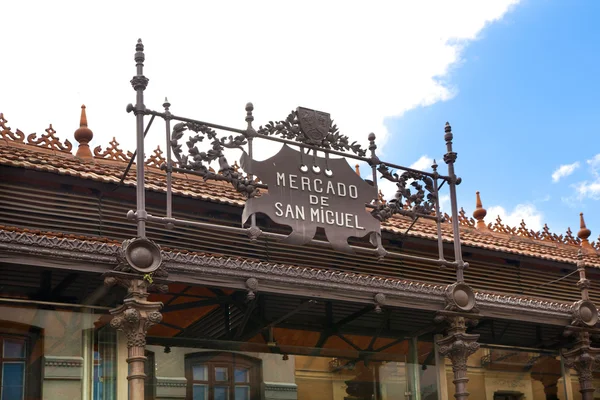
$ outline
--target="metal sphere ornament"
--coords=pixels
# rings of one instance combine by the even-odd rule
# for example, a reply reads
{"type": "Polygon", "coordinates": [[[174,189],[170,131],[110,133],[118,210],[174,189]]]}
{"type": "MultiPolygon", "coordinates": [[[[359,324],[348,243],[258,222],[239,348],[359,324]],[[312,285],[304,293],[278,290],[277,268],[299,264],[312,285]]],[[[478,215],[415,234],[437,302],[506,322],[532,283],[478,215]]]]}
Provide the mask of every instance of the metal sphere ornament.
{"type": "Polygon", "coordinates": [[[130,242],[125,250],[125,256],[128,263],[135,271],[146,274],[152,273],[158,269],[162,262],[162,258],[159,247],[149,239],[139,238],[130,242]]]}
{"type": "Polygon", "coordinates": [[[448,290],[447,295],[448,300],[450,300],[451,304],[461,311],[466,312],[470,311],[474,308],[475,304],[475,296],[474,292],[471,287],[463,283],[456,283],[449,286],[448,290]]]}
{"type": "Polygon", "coordinates": [[[591,327],[595,326],[598,322],[598,311],[595,305],[591,301],[587,300],[582,300],[575,303],[574,308],[574,313],[576,318],[584,324],[591,327]]]}

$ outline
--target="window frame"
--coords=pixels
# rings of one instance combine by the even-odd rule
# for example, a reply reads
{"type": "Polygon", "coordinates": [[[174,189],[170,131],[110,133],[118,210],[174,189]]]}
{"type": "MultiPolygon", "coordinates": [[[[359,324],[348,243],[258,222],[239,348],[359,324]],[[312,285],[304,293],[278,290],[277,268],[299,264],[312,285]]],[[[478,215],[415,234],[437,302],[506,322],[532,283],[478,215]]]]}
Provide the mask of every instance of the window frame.
{"type": "MultiPolygon", "coordinates": [[[[24,399],[37,398],[42,398],[42,372],[43,352],[44,348],[42,330],[32,326],[6,321],[0,320],[0,338],[12,338],[24,341],[25,345],[25,356],[24,360],[25,364],[24,383],[24,399]]],[[[1,361],[0,368],[3,368],[1,361]]],[[[2,372],[0,370],[0,378],[2,372]]]]}
{"type": "Polygon", "coordinates": [[[156,398],[156,389],[155,358],[155,352],[149,350],[145,350],[145,355],[146,359],[145,366],[145,371],[146,377],[144,387],[144,400],[151,400],[156,398]]]}
{"type": "Polygon", "coordinates": [[[228,400],[235,400],[235,390],[236,386],[249,386],[250,390],[249,397],[250,400],[260,400],[262,397],[262,361],[263,360],[238,353],[214,351],[208,352],[198,352],[185,355],[185,376],[187,381],[186,390],[186,399],[193,400],[193,389],[194,383],[206,384],[208,389],[207,400],[214,400],[214,390],[215,386],[229,386],[228,400]],[[207,381],[193,381],[193,365],[203,364],[207,366],[207,381]],[[248,369],[248,383],[235,383],[235,369],[241,367],[248,369]],[[227,381],[217,381],[214,372],[214,367],[227,367],[228,378],[227,381]]]}

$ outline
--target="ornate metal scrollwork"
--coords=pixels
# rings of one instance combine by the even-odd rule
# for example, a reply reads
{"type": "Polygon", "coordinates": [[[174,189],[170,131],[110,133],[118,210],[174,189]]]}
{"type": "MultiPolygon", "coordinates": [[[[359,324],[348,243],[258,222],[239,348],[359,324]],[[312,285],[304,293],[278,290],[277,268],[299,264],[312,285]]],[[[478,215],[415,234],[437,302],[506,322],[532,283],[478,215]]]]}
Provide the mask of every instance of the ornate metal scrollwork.
{"type": "Polygon", "coordinates": [[[344,135],[340,134],[337,125],[329,118],[329,114],[317,112],[299,107],[297,110],[292,110],[285,120],[275,122],[271,121],[258,129],[257,133],[268,136],[279,136],[285,139],[316,146],[329,150],[346,151],[350,151],[362,157],[366,156],[366,149],[362,149],[356,141],[351,143],[349,137],[344,135]],[[317,113],[314,124],[314,129],[308,130],[306,126],[311,126],[310,121],[304,121],[313,116],[309,116],[311,112],[317,113]],[[301,113],[307,113],[306,117],[301,113]]]}
{"type": "Polygon", "coordinates": [[[438,195],[434,188],[434,181],[430,176],[414,171],[406,171],[401,174],[391,171],[387,165],[382,164],[377,168],[383,178],[396,183],[397,191],[394,198],[384,204],[378,204],[372,212],[373,216],[381,221],[385,221],[395,214],[420,215],[431,215],[434,211],[438,195]],[[404,209],[406,205],[409,209],[404,209]],[[414,188],[414,192],[410,187],[414,188]]]}
{"type": "Polygon", "coordinates": [[[225,149],[239,149],[243,151],[243,146],[247,144],[247,138],[243,135],[218,137],[217,132],[213,129],[205,125],[189,122],[175,124],[173,128],[170,144],[180,168],[197,172],[206,179],[223,180],[230,182],[235,189],[247,198],[254,197],[259,193],[255,182],[229,164],[224,153],[225,149]],[[187,130],[198,133],[190,138],[186,143],[188,154],[183,153],[182,146],[179,142],[187,130]],[[211,141],[211,147],[206,151],[202,151],[197,147],[198,143],[203,142],[205,138],[211,141]],[[218,161],[220,170],[216,174],[208,165],[214,161],[218,161]]]}

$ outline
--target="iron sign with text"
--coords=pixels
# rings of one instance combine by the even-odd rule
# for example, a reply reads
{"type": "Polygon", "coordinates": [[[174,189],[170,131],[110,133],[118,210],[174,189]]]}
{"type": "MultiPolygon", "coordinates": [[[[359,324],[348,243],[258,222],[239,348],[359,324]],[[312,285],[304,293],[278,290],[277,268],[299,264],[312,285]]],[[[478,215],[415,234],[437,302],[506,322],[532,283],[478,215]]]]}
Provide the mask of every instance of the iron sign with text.
{"type": "Polygon", "coordinates": [[[361,178],[343,158],[330,159],[304,154],[285,144],[275,156],[263,161],[251,160],[245,152],[242,157],[241,165],[244,170],[256,176],[268,186],[268,193],[247,200],[242,217],[244,224],[253,214],[263,213],[279,224],[291,226],[292,232],[285,241],[291,244],[306,244],[312,240],[318,227],[323,228],[327,237],[333,248],[339,251],[352,252],[348,242],[348,237],[363,237],[369,234],[380,233],[380,221],[372,216],[366,209],[366,204],[376,198],[376,189],[361,178]]]}

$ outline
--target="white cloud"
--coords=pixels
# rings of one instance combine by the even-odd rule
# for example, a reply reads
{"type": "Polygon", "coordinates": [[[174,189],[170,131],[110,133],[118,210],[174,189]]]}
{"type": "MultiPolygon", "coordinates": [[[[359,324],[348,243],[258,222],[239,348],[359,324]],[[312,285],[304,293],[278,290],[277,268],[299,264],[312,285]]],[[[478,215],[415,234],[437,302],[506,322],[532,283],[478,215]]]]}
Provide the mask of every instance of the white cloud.
{"type": "Polygon", "coordinates": [[[397,191],[397,187],[395,182],[392,182],[386,179],[380,179],[378,183],[378,187],[381,191],[385,200],[389,200],[393,199],[397,191]]]}
{"type": "Polygon", "coordinates": [[[576,169],[580,167],[580,163],[579,162],[575,162],[573,163],[559,166],[552,174],[552,181],[556,183],[562,178],[566,177],[572,174],[576,169]]]}
{"type": "Polygon", "coordinates": [[[422,155],[417,161],[410,165],[410,168],[420,170],[422,171],[431,170],[431,166],[433,163],[433,159],[425,155],[422,155]]]}
{"type": "Polygon", "coordinates": [[[561,201],[567,206],[574,209],[581,206],[581,201],[576,197],[578,196],[561,196],[561,201]]]}
{"type": "Polygon", "coordinates": [[[585,162],[590,166],[590,168],[592,175],[596,177],[596,181],[600,183],[600,153],[595,155],[595,156],[585,162]]]}
{"type": "Polygon", "coordinates": [[[586,181],[580,182],[574,185],[577,195],[580,200],[584,198],[590,198],[594,200],[600,200],[600,180],[590,182],[586,181]]]}
{"type": "MultiPolygon", "coordinates": [[[[146,46],[145,74],[150,80],[145,96],[147,108],[160,110],[165,96],[171,101],[173,114],[244,128],[245,102],[252,101],[255,106],[255,126],[286,117],[298,105],[330,112],[343,133],[365,145],[368,132],[376,132],[380,154],[387,152],[384,146],[388,135],[384,123],[384,117],[398,116],[415,107],[428,105],[451,98],[454,92],[444,78],[450,67],[460,61],[462,48],[477,37],[485,25],[501,18],[516,0],[407,2],[393,1],[372,3],[329,1],[305,1],[300,8],[296,3],[275,1],[197,2],[173,2],[145,1],[142,9],[137,2],[107,1],[93,3],[64,2],[57,8],[53,2],[7,2],[2,7],[4,35],[2,41],[3,71],[2,97],[5,101],[2,109],[12,128],[41,133],[51,122],[61,139],[73,140],[82,102],[86,104],[89,124],[95,135],[91,145],[105,145],[115,135],[124,149],[135,150],[135,118],[124,111],[126,103],[135,102],[135,93],[128,82],[136,72],[133,57],[135,41],[141,36],[146,46]]],[[[148,147],[164,146],[164,125],[157,119],[147,138],[148,147]]],[[[273,152],[273,146],[257,142],[256,151],[259,157],[273,152]]]]}
{"type": "Polygon", "coordinates": [[[585,162],[589,165],[592,178],[592,180],[584,180],[570,186],[575,190],[575,194],[571,196],[562,198],[563,202],[571,206],[580,203],[585,199],[600,200],[600,153],[585,162]]]}
{"type": "Polygon", "coordinates": [[[543,227],[543,214],[533,204],[517,204],[513,210],[509,212],[502,206],[493,206],[488,208],[486,222],[495,222],[497,216],[499,216],[504,224],[513,227],[518,227],[523,219],[524,220],[528,228],[537,231],[543,227]]]}
{"type": "Polygon", "coordinates": [[[446,212],[451,213],[450,204],[450,196],[448,195],[441,195],[439,199],[440,207],[440,211],[442,212],[446,212]]]}

